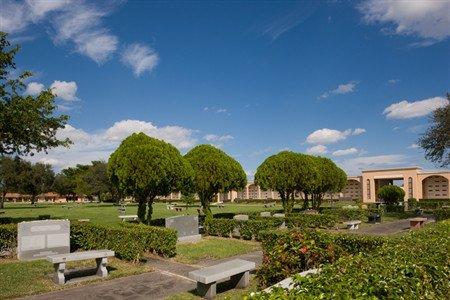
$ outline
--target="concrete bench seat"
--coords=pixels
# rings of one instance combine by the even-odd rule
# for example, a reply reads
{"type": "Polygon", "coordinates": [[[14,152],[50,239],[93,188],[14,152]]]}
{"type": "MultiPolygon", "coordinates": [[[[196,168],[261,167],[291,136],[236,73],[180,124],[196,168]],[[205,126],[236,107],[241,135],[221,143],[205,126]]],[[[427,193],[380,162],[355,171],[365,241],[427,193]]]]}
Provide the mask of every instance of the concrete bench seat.
{"type": "Polygon", "coordinates": [[[135,221],[139,219],[137,215],[119,215],[121,216],[117,216],[123,221],[121,222],[125,222],[127,220],[131,220],[135,221]]]}
{"type": "Polygon", "coordinates": [[[361,224],[361,221],[357,220],[352,220],[354,221],[349,221],[344,223],[347,227],[347,229],[352,230],[357,230],[359,228],[359,224],[361,224]]]}
{"type": "Polygon", "coordinates": [[[422,227],[427,220],[427,218],[421,217],[415,217],[417,218],[413,218],[409,219],[410,223],[410,229],[417,229],[422,227]]]}
{"type": "Polygon", "coordinates": [[[90,251],[86,251],[62,254],[50,255],[46,257],[47,261],[53,263],[55,270],[54,278],[53,279],[55,283],[60,284],[65,284],[65,276],[66,262],[92,259],[96,259],[97,267],[97,275],[101,277],[107,277],[108,273],[106,268],[107,262],[107,258],[115,255],[114,251],[108,250],[94,250],[90,251]]]}
{"type": "Polygon", "coordinates": [[[255,269],[255,264],[256,263],[240,259],[236,259],[229,261],[212,266],[189,272],[189,277],[197,282],[197,293],[201,296],[210,299],[216,296],[217,281],[224,280],[230,277],[230,280],[236,288],[242,288],[249,285],[250,271],[255,269]]]}

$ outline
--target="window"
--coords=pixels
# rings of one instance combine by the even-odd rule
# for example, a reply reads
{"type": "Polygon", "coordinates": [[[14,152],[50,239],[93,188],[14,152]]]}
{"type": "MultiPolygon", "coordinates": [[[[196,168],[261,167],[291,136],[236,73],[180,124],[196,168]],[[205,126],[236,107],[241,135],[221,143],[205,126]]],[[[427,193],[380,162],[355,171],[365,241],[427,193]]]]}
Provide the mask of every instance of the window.
{"type": "Polygon", "coordinates": [[[368,178],[366,182],[367,190],[367,198],[370,199],[371,197],[370,185],[370,181],[368,178]]]}
{"type": "Polygon", "coordinates": [[[408,179],[408,197],[411,198],[413,197],[413,184],[412,179],[410,176],[408,179]]]}

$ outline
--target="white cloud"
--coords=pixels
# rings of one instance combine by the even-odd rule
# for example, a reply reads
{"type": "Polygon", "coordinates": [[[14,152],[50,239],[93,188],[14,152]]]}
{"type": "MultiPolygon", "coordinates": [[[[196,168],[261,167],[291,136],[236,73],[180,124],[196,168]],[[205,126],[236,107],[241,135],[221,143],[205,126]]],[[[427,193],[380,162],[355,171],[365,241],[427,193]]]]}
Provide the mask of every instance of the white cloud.
{"type": "Polygon", "coordinates": [[[213,112],[217,114],[226,113],[228,110],[225,108],[220,107],[216,107],[212,106],[214,107],[205,107],[204,106],[203,111],[209,111],[213,112]]]}
{"type": "Polygon", "coordinates": [[[64,128],[58,131],[57,137],[61,139],[68,138],[72,140],[73,144],[68,148],[60,147],[48,150],[48,154],[42,153],[38,153],[33,156],[27,158],[35,162],[41,161],[50,163],[58,168],[63,168],[69,166],[73,166],[79,163],[88,163],[93,160],[103,159],[107,160],[109,156],[118,146],[124,138],[135,132],[143,132],[152,137],[165,140],[180,149],[186,149],[195,145],[197,141],[194,136],[195,131],[190,129],[178,126],[168,126],[158,127],[149,122],[134,120],[123,120],[113,124],[110,128],[92,133],[87,132],[81,129],[68,125],[64,128]]]}
{"type": "Polygon", "coordinates": [[[128,46],[125,50],[122,56],[122,62],[126,65],[132,68],[135,76],[139,76],[143,73],[147,71],[147,72],[151,72],[156,66],[158,64],[159,58],[158,54],[152,49],[148,46],[139,43],[135,43],[128,46]]]}
{"type": "MultiPolygon", "coordinates": [[[[263,149],[258,150],[253,152],[248,155],[250,157],[260,156],[261,155],[272,152],[273,151],[273,147],[270,147],[270,146],[263,149]]],[[[286,149],[281,149],[278,151],[288,151],[287,147],[286,149]]]]}
{"type": "Polygon", "coordinates": [[[328,144],[335,143],[342,140],[346,139],[349,135],[359,135],[367,131],[362,128],[357,128],[353,130],[349,129],[342,131],[337,130],[333,129],[324,128],[315,131],[306,137],[306,142],[310,144],[328,144]]]}
{"type": "Polygon", "coordinates": [[[400,82],[402,80],[398,79],[392,79],[388,80],[388,82],[389,85],[394,85],[400,82]]]}
{"type": "Polygon", "coordinates": [[[73,81],[69,82],[56,80],[51,84],[50,88],[52,89],[52,93],[57,97],[62,99],[66,101],[75,101],[79,99],[76,97],[77,87],[77,83],[73,81]]]}
{"type": "Polygon", "coordinates": [[[77,52],[87,56],[98,63],[102,63],[109,59],[116,50],[118,43],[118,39],[115,35],[111,34],[107,28],[102,25],[102,18],[110,14],[111,10],[109,6],[116,5],[108,2],[98,3],[83,1],[62,0],[58,1],[38,0],[28,0],[23,2],[7,1],[3,3],[0,12],[0,30],[12,33],[18,33],[23,31],[31,24],[37,24],[46,22],[51,24],[51,30],[48,30],[56,44],[64,44],[68,42],[73,43],[77,52]]]}
{"type": "Polygon", "coordinates": [[[358,82],[354,81],[352,81],[345,84],[341,84],[337,87],[334,89],[326,92],[319,96],[318,99],[325,99],[333,95],[346,94],[354,92],[358,82]]]}
{"type": "Polygon", "coordinates": [[[362,156],[345,160],[337,163],[342,166],[348,174],[356,175],[361,173],[362,170],[372,169],[380,167],[393,166],[398,166],[406,163],[406,156],[398,154],[394,154],[390,155],[365,156],[362,156]]]}
{"type": "Polygon", "coordinates": [[[442,97],[435,97],[431,98],[413,102],[409,102],[406,100],[396,103],[392,104],[386,108],[383,112],[388,119],[406,119],[420,117],[427,115],[436,109],[448,105],[449,101],[442,97]]]}
{"type": "Polygon", "coordinates": [[[352,148],[343,149],[334,151],[332,154],[334,156],[344,156],[358,153],[358,151],[357,149],[352,147],[352,148]]]}
{"type": "Polygon", "coordinates": [[[320,155],[325,154],[328,152],[327,149],[327,147],[323,145],[317,145],[312,147],[311,147],[306,150],[307,153],[312,154],[320,155]]]}
{"type": "Polygon", "coordinates": [[[421,147],[416,143],[414,143],[412,144],[409,146],[408,145],[408,149],[417,149],[421,147]]]}
{"type": "Polygon", "coordinates": [[[234,137],[228,134],[226,135],[221,135],[221,136],[213,134],[208,134],[204,136],[204,139],[210,142],[225,142],[234,139],[234,137]]]}
{"type": "Polygon", "coordinates": [[[388,26],[382,30],[394,34],[415,36],[426,40],[421,44],[424,46],[431,44],[436,41],[442,41],[450,35],[450,20],[449,16],[450,6],[450,1],[428,0],[400,1],[388,0],[389,1],[367,0],[358,6],[359,11],[363,14],[363,20],[370,24],[377,23],[388,26]]]}
{"type": "Polygon", "coordinates": [[[31,95],[35,96],[41,93],[45,88],[46,87],[42,84],[37,82],[29,82],[26,87],[25,94],[30,95],[31,95]]]}

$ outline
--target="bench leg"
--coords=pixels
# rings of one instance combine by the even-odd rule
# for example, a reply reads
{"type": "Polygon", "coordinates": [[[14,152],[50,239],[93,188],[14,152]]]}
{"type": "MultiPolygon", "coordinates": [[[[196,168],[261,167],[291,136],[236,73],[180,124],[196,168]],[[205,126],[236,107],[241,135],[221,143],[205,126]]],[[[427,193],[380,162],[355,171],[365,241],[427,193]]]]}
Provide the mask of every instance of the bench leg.
{"type": "Polygon", "coordinates": [[[207,299],[211,299],[215,297],[216,295],[216,286],[217,286],[216,282],[215,282],[208,284],[204,284],[200,282],[197,282],[197,293],[201,296],[207,299]]]}
{"type": "Polygon", "coordinates": [[[65,284],[65,276],[64,272],[65,272],[66,263],[55,263],[54,265],[55,273],[53,279],[53,281],[57,284],[61,284],[59,285],[65,284]]]}
{"type": "Polygon", "coordinates": [[[108,273],[106,266],[107,264],[107,258],[105,257],[103,258],[98,258],[96,259],[97,267],[97,275],[101,277],[107,277],[108,273]]]}
{"type": "Polygon", "coordinates": [[[234,286],[237,288],[243,288],[248,286],[249,285],[250,277],[249,271],[248,271],[235,275],[231,276],[230,280],[232,284],[232,286],[234,286]]]}

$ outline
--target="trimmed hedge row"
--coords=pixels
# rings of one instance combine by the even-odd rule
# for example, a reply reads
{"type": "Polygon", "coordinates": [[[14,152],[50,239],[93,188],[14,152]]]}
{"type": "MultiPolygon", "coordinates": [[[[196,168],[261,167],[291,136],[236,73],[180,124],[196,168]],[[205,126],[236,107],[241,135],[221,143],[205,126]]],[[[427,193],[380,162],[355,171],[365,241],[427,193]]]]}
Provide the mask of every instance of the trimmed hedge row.
{"type": "Polygon", "coordinates": [[[281,231],[268,231],[260,233],[262,240],[262,246],[264,254],[263,263],[257,272],[257,276],[259,284],[264,287],[275,283],[294,274],[328,263],[332,263],[342,256],[345,255],[361,253],[372,251],[385,243],[386,239],[381,237],[374,237],[343,234],[332,234],[316,230],[299,230],[281,231]]]}
{"type": "Polygon", "coordinates": [[[333,208],[323,208],[319,211],[323,214],[331,215],[335,215],[340,221],[361,220],[365,220],[368,216],[369,211],[368,210],[357,208],[359,209],[353,209],[333,208]]]}
{"type": "Polygon", "coordinates": [[[338,215],[328,214],[321,214],[311,215],[303,214],[301,215],[297,215],[290,217],[286,217],[286,226],[289,228],[334,228],[339,221],[338,215]]]}
{"type": "Polygon", "coordinates": [[[433,211],[433,215],[435,216],[436,220],[436,221],[440,221],[450,219],[450,209],[444,208],[446,209],[442,208],[433,211]]]}
{"type": "Polygon", "coordinates": [[[207,221],[205,221],[204,226],[205,233],[209,235],[215,236],[228,237],[241,237],[248,240],[252,239],[261,240],[259,233],[264,230],[268,230],[278,228],[283,222],[283,218],[260,218],[262,219],[242,221],[231,219],[214,219],[207,221]]]}
{"type": "Polygon", "coordinates": [[[450,276],[450,259],[449,250],[450,221],[444,221],[432,225],[399,238],[391,238],[371,252],[348,256],[342,256],[334,263],[321,266],[321,271],[316,275],[294,278],[295,288],[289,291],[279,288],[274,290],[269,294],[263,293],[250,296],[250,299],[447,299],[450,292],[450,286],[448,280],[450,276]]]}
{"type": "MultiPolygon", "coordinates": [[[[176,254],[177,233],[171,229],[155,227],[140,224],[134,225],[135,224],[124,225],[120,227],[109,227],[95,224],[75,223],[71,223],[71,246],[72,250],[81,249],[109,249],[115,251],[116,256],[125,260],[139,260],[142,256],[143,252],[153,252],[163,256],[171,257],[176,254]]],[[[0,251],[13,251],[17,246],[17,224],[8,224],[4,225],[0,225],[0,251]]]]}
{"type": "Polygon", "coordinates": [[[116,256],[125,260],[139,260],[142,256],[143,252],[153,252],[163,256],[171,257],[176,255],[176,249],[177,235],[174,230],[166,228],[155,227],[139,224],[131,224],[120,227],[110,227],[93,224],[78,224],[76,223],[71,225],[71,243],[74,247],[88,250],[91,249],[109,249],[115,251],[116,256]]]}

